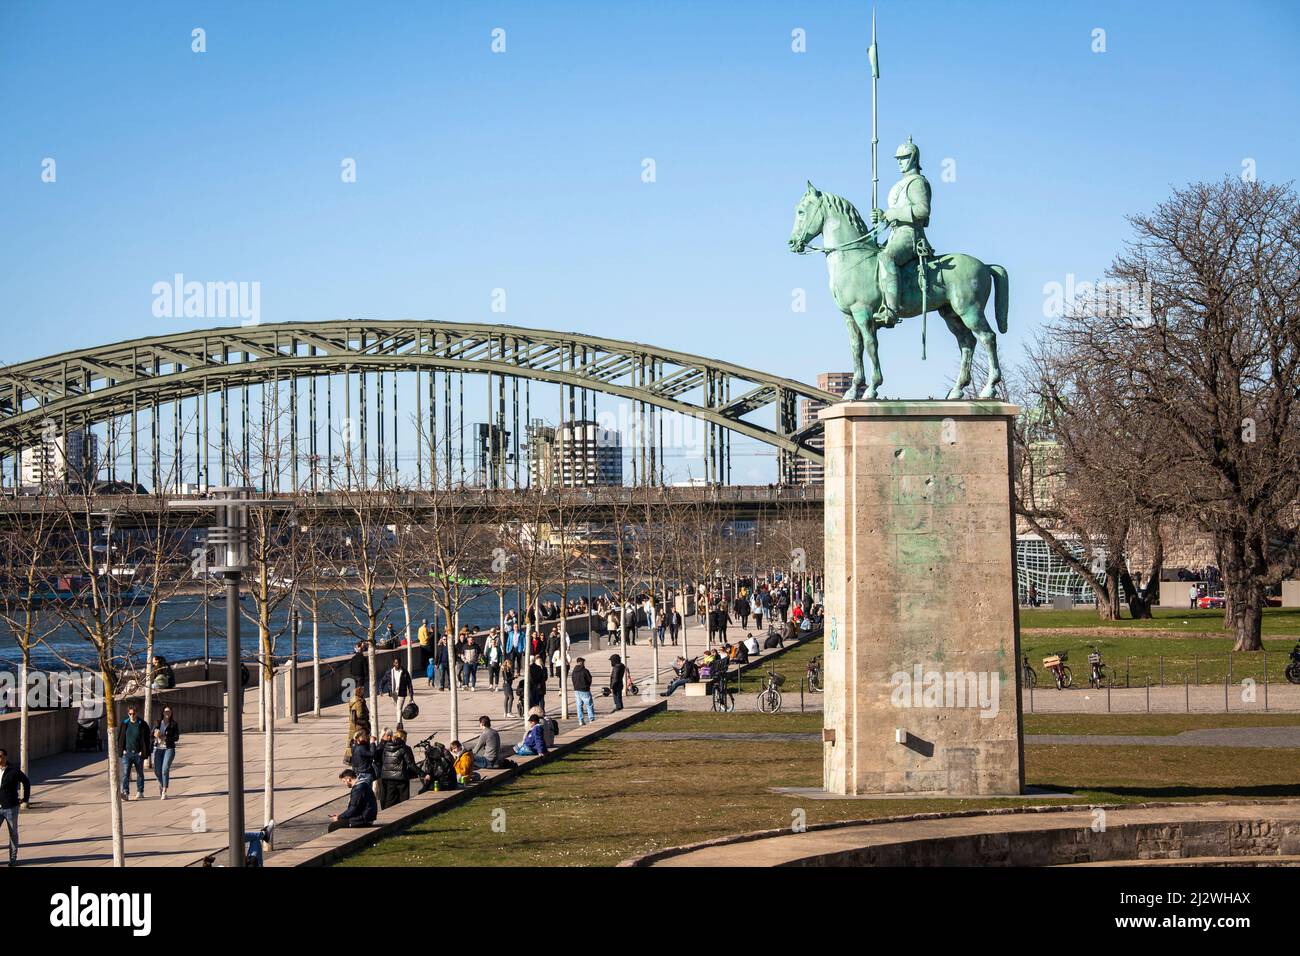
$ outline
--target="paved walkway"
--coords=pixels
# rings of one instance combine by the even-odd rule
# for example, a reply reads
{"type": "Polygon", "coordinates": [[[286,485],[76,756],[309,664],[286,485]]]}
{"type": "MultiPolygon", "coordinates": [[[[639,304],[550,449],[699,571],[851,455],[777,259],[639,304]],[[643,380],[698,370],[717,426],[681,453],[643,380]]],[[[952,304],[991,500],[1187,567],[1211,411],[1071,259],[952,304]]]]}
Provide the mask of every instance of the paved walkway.
{"type": "Polygon", "coordinates": [[[1167,735],[1026,735],[1025,742],[1031,744],[1110,746],[1225,747],[1234,748],[1300,748],[1300,726],[1253,727],[1198,729],[1167,735]]]}
{"type": "MultiPolygon", "coordinates": [[[[172,771],[168,800],[160,801],[158,784],[146,767],[145,800],[132,799],[123,805],[127,865],[190,865],[227,846],[226,734],[183,734],[172,771]]],[[[20,863],[27,865],[112,865],[110,817],[105,755],[65,753],[33,762],[32,807],[20,813],[20,863]]],[[[321,717],[302,716],[296,725],[284,718],[276,722],[274,816],[287,838],[299,834],[281,845],[310,838],[315,831],[301,826],[308,815],[344,796],[339,779],[347,728],[347,709],[341,704],[322,709],[321,717]]],[[[251,829],[263,825],[264,737],[257,730],[257,691],[244,694],[246,825],[251,829]]],[[[459,693],[460,729],[472,741],[480,713],[491,716],[504,744],[511,746],[524,736],[520,718],[504,718],[502,696],[497,690],[459,693]]],[[[575,642],[570,655],[585,657],[599,688],[608,680],[610,653],[618,652],[630,659],[634,680],[644,685],[651,671],[652,649],[644,641],[636,646],[588,651],[586,642],[575,642]]],[[[411,743],[437,730],[439,741],[448,742],[450,692],[432,693],[417,679],[416,693],[421,715],[406,725],[411,743]]],[[[664,686],[674,655],[671,647],[659,649],[660,687],[664,686]]],[[[377,728],[395,724],[388,699],[380,697],[377,728]]],[[[548,680],[550,713],[559,717],[558,678],[548,680]]],[[[647,705],[655,701],[646,693],[644,704],[639,696],[624,697],[629,709],[647,705]]],[[[596,697],[597,717],[610,714],[610,700],[596,697]]],[[[570,694],[570,720],[561,722],[563,732],[577,725],[570,694]]],[[[692,640],[693,651],[704,644],[692,640]]]]}
{"type": "MultiPolygon", "coordinates": [[[[1237,684],[1230,687],[1226,702],[1223,685],[1151,687],[1149,696],[1146,688],[1115,688],[1110,692],[1079,688],[1058,691],[1053,688],[1035,690],[1032,696],[1026,691],[1021,699],[1024,713],[1054,714],[1058,713],[1119,714],[1162,713],[1300,713],[1300,685],[1269,684],[1266,705],[1264,685],[1254,686],[1254,700],[1242,700],[1244,687],[1237,684]]],[[[793,689],[783,689],[782,713],[817,712],[823,710],[822,695],[805,691],[802,704],[796,684],[793,689]]],[[[747,675],[744,690],[736,696],[737,712],[756,712],[760,675],[747,675]]],[[[671,697],[672,710],[711,711],[711,700],[707,697],[683,698],[680,692],[671,697]]]]}
{"type": "MultiPolygon", "coordinates": [[[[1022,834],[1052,830],[1088,833],[1097,823],[1096,811],[1089,807],[1045,810],[1037,807],[1024,812],[1000,812],[958,816],[931,816],[813,829],[800,833],[773,831],[736,840],[663,851],[628,861],[624,864],[678,867],[786,866],[811,857],[885,845],[999,834],[1022,834]]],[[[1136,807],[1108,807],[1105,811],[1105,827],[1112,831],[1129,824],[1168,823],[1173,827],[1192,821],[1229,821],[1251,834],[1253,822],[1263,819],[1280,822],[1290,830],[1300,824],[1300,802],[1259,804],[1190,804],[1136,807]]],[[[1283,862],[1296,854],[1295,840],[1289,840],[1275,859],[1283,862]]]]}

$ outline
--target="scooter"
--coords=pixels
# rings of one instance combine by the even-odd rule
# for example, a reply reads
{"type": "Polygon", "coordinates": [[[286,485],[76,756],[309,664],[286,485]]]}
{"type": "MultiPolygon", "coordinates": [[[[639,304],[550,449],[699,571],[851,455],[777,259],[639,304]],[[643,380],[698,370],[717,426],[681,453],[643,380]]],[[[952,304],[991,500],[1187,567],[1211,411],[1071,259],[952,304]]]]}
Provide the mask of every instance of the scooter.
{"type": "Polygon", "coordinates": [[[1285,669],[1285,676],[1288,682],[1295,684],[1300,684],[1300,642],[1297,642],[1296,646],[1291,650],[1289,656],[1290,660],[1285,669]]]}

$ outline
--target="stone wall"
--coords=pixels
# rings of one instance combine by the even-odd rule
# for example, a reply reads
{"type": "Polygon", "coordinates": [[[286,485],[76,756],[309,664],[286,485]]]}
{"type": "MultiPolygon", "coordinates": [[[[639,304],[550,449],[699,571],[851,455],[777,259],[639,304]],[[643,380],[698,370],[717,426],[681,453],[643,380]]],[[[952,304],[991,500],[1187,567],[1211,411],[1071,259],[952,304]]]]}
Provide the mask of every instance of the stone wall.
{"type": "Polygon", "coordinates": [[[839,402],[820,413],[826,425],[825,509],[827,686],[825,695],[824,785],[832,794],[916,793],[976,796],[1019,793],[1024,781],[1018,682],[1019,640],[1010,472],[1010,427],[1017,409],[1002,402],[839,402]]]}

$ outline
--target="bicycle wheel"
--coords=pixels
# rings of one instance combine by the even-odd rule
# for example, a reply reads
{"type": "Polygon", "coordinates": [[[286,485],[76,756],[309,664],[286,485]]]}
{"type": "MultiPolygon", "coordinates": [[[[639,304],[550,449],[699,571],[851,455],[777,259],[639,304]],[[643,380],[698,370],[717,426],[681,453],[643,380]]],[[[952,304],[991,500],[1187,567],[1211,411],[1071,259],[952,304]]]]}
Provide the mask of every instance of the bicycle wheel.
{"type": "Polygon", "coordinates": [[[723,712],[730,713],[735,710],[735,693],[728,691],[722,697],[722,708],[723,712]]]}
{"type": "Polygon", "coordinates": [[[1031,668],[1027,668],[1024,672],[1023,677],[1025,686],[1031,688],[1036,687],[1037,681],[1037,673],[1031,668]]]}
{"type": "Polygon", "coordinates": [[[1062,667],[1063,675],[1063,687],[1068,688],[1072,686],[1072,672],[1068,665],[1062,667]]]}
{"type": "Polygon", "coordinates": [[[779,709],[780,703],[780,696],[778,692],[773,689],[767,689],[762,691],[758,695],[758,705],[761,712],[767,714],[774,713],[779,709]]]}
{"type": "Polygon", "coordinates": [[[812,691],[819,693],[823,691],[823,673],[820,669],[809,675],[809,686],[812,691]]]}

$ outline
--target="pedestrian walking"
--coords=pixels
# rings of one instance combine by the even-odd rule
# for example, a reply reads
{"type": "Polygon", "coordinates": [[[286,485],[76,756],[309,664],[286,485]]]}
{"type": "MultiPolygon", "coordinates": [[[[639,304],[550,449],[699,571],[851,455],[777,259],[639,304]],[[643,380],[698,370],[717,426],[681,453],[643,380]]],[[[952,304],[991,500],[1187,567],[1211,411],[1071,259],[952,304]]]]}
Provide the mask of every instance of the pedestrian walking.
{"type": "Polygon", "coordinates": [[[409,673],[404,668],[400,655],[394,655],[392,669],[388,671],[385,677],[384,689],[393,703],[395,714],[395,726],[402,727],[403,723],[402,713],[405,706],[413,700],[413,688],[409,673]]]}
{"type": "Polygon", "coordinates": [[[8,867],[17,866],[19,845],[19,831],[18,826],[19,810],[28,806],[30,798],[30,780],[19,768],[9,763],[7,750],[0,748],[0,816],[6,825],[8,840],[8,867]]]}
{"type": "Polygon", "coordinates": [[[129,799],[130,778],[132,769],[136,770],[137,799],[144,799],[144,759],[151,749],[151,736],[148,724],[138,717],[136,706],[130,705],[127,711],[127,716],[119,728],[119,738],[123,763],[121,781],[121,794],[124,799],[129,799]]]}
{"type": "Polygon", "coordinates": [[[575,695],[575,706],[578,716],[578,722],[580,726],[588,722],[594,722],[595,716],[593,696],[591,692],[592,682],[592,676],[590,672],[585,666],[585,659],[580,657],[575,660],[574,665],[570,673],[570,679],[575,695]]]}
{"type": "Polygon", "coordinates": [[[158,724],[153,733],[153,752],[152,759],[153,769],[160,788],[160,799],[167,800],[171,768],[176,755],[176,745],[180,735],[179,728],[170,706],[165,706],[158,724]]]}
{"type": "Polygon", "coordinates": [[[358,733],[364,732],[368,737],[371,732],[371,723],[368,705],[362,687],[357,685],[353,691],[353,697],[349,704],[349,717],[348,744],[345,750],[344,759],[349,761],[352,755],[353,743],[358,733]]]}
{"type": "Polygon", "coordinates": [[[355,687],[359,688],[363,694],[368,693],[369,664],[366,652],[366,645],[364,641],[358,641],[355,646],[353,655],[349,661],[349,674],[355,687]]]}
{"type": "Polygon", "coordinates": [[[505,716],[513,716],[514,710],[515,690],[514,686],[515,680],[514,675],[515,669],[512,659],[508,658],[502,663],[500,675],[500,687],[504,698],[505,716]]]}

